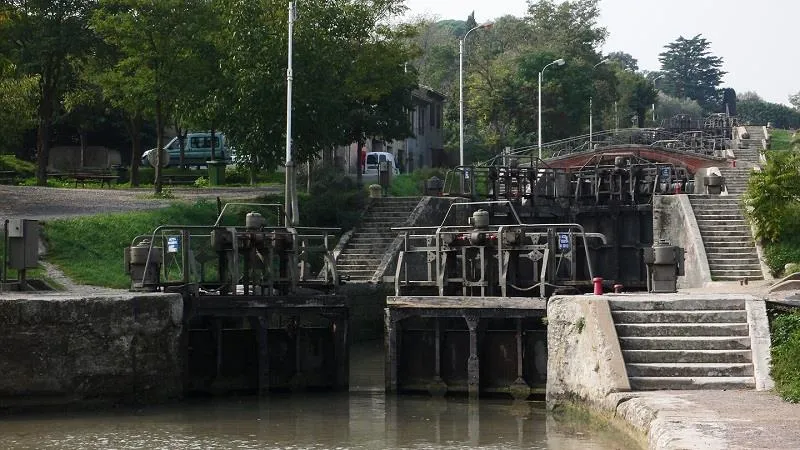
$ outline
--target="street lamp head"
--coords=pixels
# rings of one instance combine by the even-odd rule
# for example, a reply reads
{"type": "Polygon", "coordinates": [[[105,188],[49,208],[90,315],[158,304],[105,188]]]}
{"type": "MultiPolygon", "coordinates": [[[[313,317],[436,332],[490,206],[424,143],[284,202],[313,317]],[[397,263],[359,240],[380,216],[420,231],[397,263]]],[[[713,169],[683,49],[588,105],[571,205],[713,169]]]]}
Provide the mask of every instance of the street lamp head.
{"type": "Polygon", "coordinates": [[[554,63],[559,66],[563,66],[565,64],[565,60],[562,58],[560,58],[556,60],[555,59],[554,63]]]}
{"type": "Polygon", "coordinates": [[[593,66],[593,68],[595,68],[601,65],[609,62],[610,60],[609,58],[605,58],[593,66]]]}

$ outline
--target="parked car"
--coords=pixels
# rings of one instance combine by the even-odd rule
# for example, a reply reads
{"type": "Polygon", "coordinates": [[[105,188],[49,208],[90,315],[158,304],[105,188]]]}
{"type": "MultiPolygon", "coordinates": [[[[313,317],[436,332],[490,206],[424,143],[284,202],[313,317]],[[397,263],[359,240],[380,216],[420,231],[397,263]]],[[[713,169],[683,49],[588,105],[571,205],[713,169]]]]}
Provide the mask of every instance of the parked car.
{"type": "Polygon", "coordinates": [[[379,166],[383,161],[389,165],[389,170],[392,174],[397,175],[400,173],[393,154],[386,152],[368,152],[365,157],[364,172],[365,175],[379,175],[379,166]]]}
{"type": "MultiPolygon", "coordinates": [[[[188,133],[184,141],[184,164],[195,166],[206,165],[207,161],[211,160],[211,132],[197,132],[195,133],[188,133]]],[[[215,133],[214,140],[214,145],[215,159],[231,163],[232,152],[223,133],[215,133]]],[[[180,146],[179,139],[176,137],[163,147],[168,155],[168,162],[162,162],[162,166],[177,166],[180,161],[180,146]]],[[[143,167],[153,166],[155,162],[155,148],[144,151],[141,162],[143,167]]]]}

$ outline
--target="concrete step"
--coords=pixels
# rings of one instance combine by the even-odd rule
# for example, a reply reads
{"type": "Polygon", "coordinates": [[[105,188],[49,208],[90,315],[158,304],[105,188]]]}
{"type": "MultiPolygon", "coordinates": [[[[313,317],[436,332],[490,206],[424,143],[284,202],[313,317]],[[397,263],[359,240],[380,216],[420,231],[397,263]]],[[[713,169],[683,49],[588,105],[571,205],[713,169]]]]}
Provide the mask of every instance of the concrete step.
{"type": "Polygon", "coordinates": [[[365,279],[370,278],[375,274],[375,270],[362,270],[347,269],[338,271],[340,275],[347,275],[351,277],[351,279],[354,277],[360,277],[365,279]]]}
{"type": "Polygon", "coordinates": [[[363,237],[357,234],[348,241],[348,245],[359,244],[364,244],[381,245],[386,246],[394,241],[394,237],[363,237]]]}
{"type": "Polygon", "coordinates": [[[741,248],[742,244],[746,244],[752,246],[754,245],[752,239],[743,240],[739,241],[732,241],[722,240],[718,238],[716,239],[703,239],[707,253],[711,249],[715,250],[725,248],[741,248]]]}
{"type": "Polygon", "coordinates": [[[757,253],[754,248],[748,248],[741,250],[733,247],[727,248],[724,247],[720,248],[707,248],[706,251],[708,261],[728,258],[747,259],[755,259],[757,262],[757,253]]]}
{"type": "Polygon", "coordinates": [[[741,310],[745,309],[745,299],[704,299],[682,298],[674,298],[676,299],[656,300],[651,300],[647,301],[618,299],[608,300],[612,311],[670,311],[723,310],[741,310]]]}
{"type": "Polygon", "coordinates": [[[711,268],[711,272],[712,277],[719,276],[739,277],[735,279],[740,279],[744,277],[748,277],[752,279],[752,277],[759,276],[764,276],[760,269],[733,269],[727,268],[721,269],[711,268]]]}
{"type": "Polygon", "coordinates": [[[627,373],[629,377],[752,377],[754,372],[752,363],[707,363],[630,363],[626,364],[627,373]]]}
{"type": "Polygon", "coordinates": [[[746,310],[712,310],[690,311],[616,311],[612,313],[615,323],[622,324],[651,323],[747,323],[747,317],[746,310]]]}
{"type": "Polygon", "coordinates": [[[725,260],[711,260],[709,263],[709,267],[712,271],[737,270],[760,271],[761,267],[760,263],[756,260],[755,261],[749,260],[738,261],[740,262],[725,260]]]}
{"type": "Polygon", "coordinates": [[[710,230],[706,229],[701,231],[701,234],[704,239],[707,238],[712,239],[716,237],[727,237],[731,239],[741,240],[742,237],[746,239],[751,237],[750,229],[744,229],[739,231],[733,230],[710,230]]]}
{"type": "Polygon", "coordinates": [[[720,390],[751,390],[755,388],[755,382],[753,377],[630,377],[629,379],[632,390],[689,390],[693,389],[720,390]]]}
{"type": "Polygon", "coordinates": [[[713,281],[740,281],[746,278],[751,281],[763,280],[763,274],[741,275],[736,275],[714,274],[712,273],[711,277],[713,281]]]}
{"type": "Polygon", "coordinates": [[[740,221],[735,221],[735,223],[726,223],[723,221],[711,221],[697,222],[701,232],[709,231],[714,232],[736,231],[750,233],[751,230],[749,226],[744,223],[744,220],[740,221]]]}
{"type": "Polygon", "coordinates": [[[617,324],[616,328],[619,336],[628,337],[661,336],[747,336],[749,331],[747,323],[715,323],[693,324],[683,323],[679,324],[671,323],[659,323],[653,324],[642,323],[638,324],[617,324]]]}
{"type": "Polygon", "coordinates": [[[626,363],[718,363],[743,364],[752,362],[752,354],[750,350],[682,350],[623,350],[623,356],[626,363]]]}
{"type": "Polygon", "coordinates": [[[739,213],[735,213],[717,214],[713,212],[701,212],[699,213],[695,212],[695,216],[698,221],[703,219],[718,220],[741,220],[743,216],[739,213]]]}
{"type": "Polygon", "coordinates": [[[639,337],[620,337],[620,343],[621,347],[626,350],[749,350],[751,343],[749,336],[740,336],[736,337],[724,336],[706,336],[698,337],[692,336],[688,337],[682,336],[643,336],[639,337]]]}

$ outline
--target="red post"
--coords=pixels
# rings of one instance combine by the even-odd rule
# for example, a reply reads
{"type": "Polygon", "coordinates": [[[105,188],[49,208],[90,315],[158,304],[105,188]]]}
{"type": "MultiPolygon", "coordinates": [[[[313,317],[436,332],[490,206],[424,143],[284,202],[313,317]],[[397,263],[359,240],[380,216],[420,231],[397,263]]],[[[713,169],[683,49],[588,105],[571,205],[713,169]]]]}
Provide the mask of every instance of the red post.
{"type": "Polygon", "coordinates": [[[736,160],[732,160],[732,167],[735,168],[736,166],[736,160]]]}
{"type": "Polygon", "coordinates": [[[594,286],[594,295],[603,295],[603,289],[602,285],[603,279],[602,277],[596,277],[592,279],[594,286]]]}

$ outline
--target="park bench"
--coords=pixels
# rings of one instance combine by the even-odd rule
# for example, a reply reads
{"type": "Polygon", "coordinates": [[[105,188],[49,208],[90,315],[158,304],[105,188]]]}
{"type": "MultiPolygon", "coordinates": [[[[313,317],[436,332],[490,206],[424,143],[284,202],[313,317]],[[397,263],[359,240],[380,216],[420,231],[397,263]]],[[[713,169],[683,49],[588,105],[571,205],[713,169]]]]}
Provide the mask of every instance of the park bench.
{"type": "Polygon", "coordinates": [[[177,185],[193,185],[203,174],[172,174],[166,175],[162,175],[162,183],[172,186],[177,185]]]}
{"type": "Polygon", "coordinates": [[[75,181],[75,187],[77,188],[79,184],[83,187],[85,187],[87,181],[94,181],[99,182],[101,188],[106,184],[110,189],[112,186],[112,181],[116,182],[119,178],[119,176],[105,169],[93,169],[85,168],[83,169],[65,172],[55,172],[47,174],[50,177],[75,181]]]}

